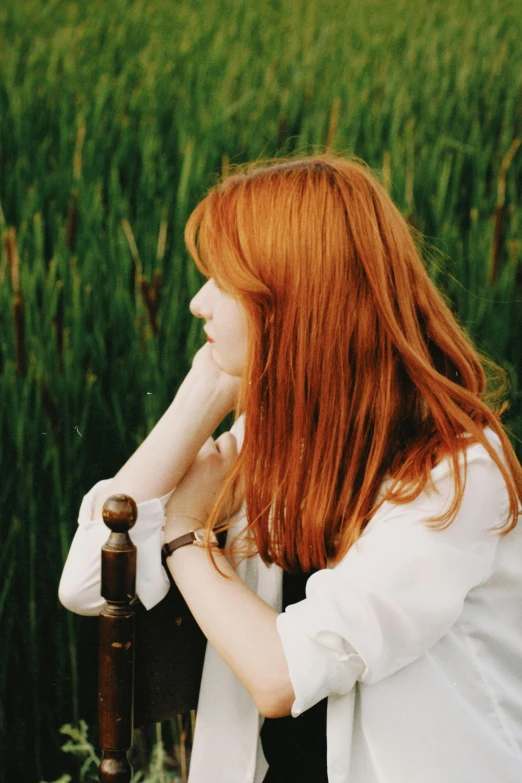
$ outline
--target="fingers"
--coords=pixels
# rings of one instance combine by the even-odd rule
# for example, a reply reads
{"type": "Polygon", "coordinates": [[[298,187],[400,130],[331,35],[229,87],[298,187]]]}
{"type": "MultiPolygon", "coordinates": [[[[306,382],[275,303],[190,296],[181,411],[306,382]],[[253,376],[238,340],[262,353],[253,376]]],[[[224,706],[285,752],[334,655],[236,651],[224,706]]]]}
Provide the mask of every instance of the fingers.
{"type": "Polygon", "coordinates": [[[214,441],[212,437],[209,437],[205,442],[198,453],[199,456],[204,456],[216,450],[216,446],[214,441]]]}
{"type": "Polygon", "coordinates": [[[225,432],[215,440],[215,445],[216,449],[223,457],[226,461],[235,462],[237,458],[238,454],[237,441],[235,436],[229,432],[225,432]]]}

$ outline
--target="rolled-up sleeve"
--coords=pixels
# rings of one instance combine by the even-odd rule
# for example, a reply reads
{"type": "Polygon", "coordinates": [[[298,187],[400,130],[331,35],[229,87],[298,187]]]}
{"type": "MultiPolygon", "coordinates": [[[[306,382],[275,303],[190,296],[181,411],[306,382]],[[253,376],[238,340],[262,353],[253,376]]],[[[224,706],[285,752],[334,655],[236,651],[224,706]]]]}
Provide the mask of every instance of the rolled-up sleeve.
{"type": "MultiPolygon", "coordinates": [[[[101,516],[92,520],[94,501],[99,491],[113,479],[106,479],[95,484],[82,500],[79,513],[78,524],[61,577],[58,593],[59,600],[70,611],[83,615],[99,615],[107,604],[101,595],[101,548],[108,540],[110,533],[101,516]]],[[[175,489],[163,496],[146,501],[137,504],[138,518],[129,535],[137,549],[136,578],[136,594],[146,609],[150,609],[164,598],[170,587],[169,579],[161,561],[161,548],[164,542],[165,507],[175,489]]],[[[242,446],[244,431],[244,416],[240,416],[231,429],[237,440],[238,448],[242,446]]]]}
{"type": "MultiPolygon", "coordinates": [[[[101,516],[92,520],[93,503],[98,490],[112,480],[107,479],[99,482],[84,496],[79,513],[78,524],[61,577],[58,594],[60,602],[69,610],[82,615],[98,615],[107,604],[101,595],[101,548],[108,540],[110,533],[101,516]]],[[[169,580],[161,562],[161,548],[164,542],[165,506],[172,493],[137,504],[138,518],[135,525],[130,532],[130,536],[137,549],[136,580],[136,593],[144,606],[149,610],[164,598],[169,589],[169,580]]]]}
{"type": "Polygon", "coordinates": [[[507,491],[502,475],[484,448],[477,444],[468,448],[467,475],[462,503],[454,522],[444,530],[430,529],[426,523],[447,508],[455,488],[448,460],[442,462],[432,471],[433,487],[408,504],[384,504],[363,535],[337,566],[319,571],[308,579],[305,600],[287,607],[276,619],[295,695],[291,714],[296,717],[329,694],[347,694],[358,681],[367,684],[377,683],[417,659],[443,637],[460,616],[468,591],[488,579],[493,566],[498,534],[488,529],[505,521],[507,510],[507,491]]]}

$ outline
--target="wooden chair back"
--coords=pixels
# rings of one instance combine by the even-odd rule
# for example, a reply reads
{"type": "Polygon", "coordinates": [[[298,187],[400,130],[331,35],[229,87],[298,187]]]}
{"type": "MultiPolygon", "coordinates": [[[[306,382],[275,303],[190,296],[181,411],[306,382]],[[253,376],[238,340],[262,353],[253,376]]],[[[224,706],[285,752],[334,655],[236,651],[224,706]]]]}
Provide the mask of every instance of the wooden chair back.
{"type": "Polygon", "coordinates": [[[108,604],[100,616],[98,711],[99,740],[102,751],[102,760],[98,772],[101,783],[130,783],[133,772],[128,757],[134,728],[168,719],[196,708],[206,645],[206,641],[169,573],[171,585],[168,595],[148,612],[135,596],[137,551],[129,534],[137,519],[137,505],[129,495],[117,494],[107,499],[103,507],[103,518],[111,533],[101,552],[102,563],[101,594],[108,604]]]}

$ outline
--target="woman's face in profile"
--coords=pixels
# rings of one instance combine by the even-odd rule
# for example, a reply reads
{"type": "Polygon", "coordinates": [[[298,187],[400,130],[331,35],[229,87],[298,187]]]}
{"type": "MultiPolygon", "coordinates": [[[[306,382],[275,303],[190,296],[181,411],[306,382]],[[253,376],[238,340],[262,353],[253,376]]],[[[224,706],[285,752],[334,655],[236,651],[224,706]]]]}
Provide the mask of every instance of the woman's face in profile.
{"type": "Polygon", "coordinates": [[[241,376],[245,367],[247,355],[247,342],[248,338],[246,313],[240,301],[222,288],[211,277],[190,302],[190,311],[194,316],[206,320],[204,330],[212,347],[213,358],[223,371],[233,376],[241,376]]]}

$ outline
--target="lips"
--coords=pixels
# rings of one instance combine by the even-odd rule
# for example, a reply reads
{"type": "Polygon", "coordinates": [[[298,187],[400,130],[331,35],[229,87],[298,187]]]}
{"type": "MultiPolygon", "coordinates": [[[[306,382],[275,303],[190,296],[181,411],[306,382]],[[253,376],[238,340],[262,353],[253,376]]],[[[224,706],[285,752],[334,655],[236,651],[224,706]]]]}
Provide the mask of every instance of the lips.
{"type": "Polygon", "coordinates": [[[215,341],[207,334],[205,330],[204,330],[205,332],[206,338],[209,343],[214,343],[215,341]]]}

